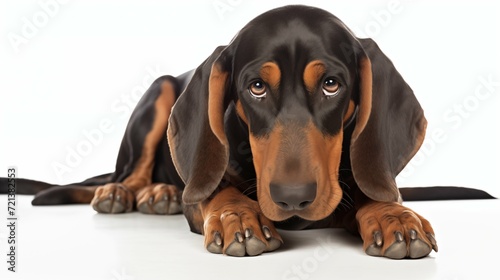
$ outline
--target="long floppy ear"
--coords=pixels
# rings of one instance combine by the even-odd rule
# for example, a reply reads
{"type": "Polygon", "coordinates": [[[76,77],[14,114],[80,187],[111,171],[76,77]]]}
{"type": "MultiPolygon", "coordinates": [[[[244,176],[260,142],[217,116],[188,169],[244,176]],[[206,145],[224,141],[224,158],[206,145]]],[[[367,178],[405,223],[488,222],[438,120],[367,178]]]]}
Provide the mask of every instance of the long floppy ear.
{"type": "Polygon", "coordinates": [[[372,39],[359,39],[365,53],[358,57],[359,76],[360,82],[359,89],[359,112],[354,131],[352,135],[350,149],[351,165],[354,177],[361,191],[370,198],[376,201],[399,201],[400,197],[395,178],[419,149],[423,141],[427,123],[422,109],[413,92],[397,71],[392,63],[382,52],[372,39]]]}
{"type": "Polygon", "coordinates": [[[224,114],[227,102],[225,100],[228,92],[230,73],[230,65],[228,57],[228,50],[224,50],[224,47],[219,47],[214,52],[204,63],[197,68],[191,80],[184,91],[180,96],[174,106],[170,117],[167,135],[173,161],[178,173],[186,185],[183,194],[183,203],[190,204],[201,202],[210,196],[218,186],[228,165],[229,155],[228,144],[224,129],[224,114]]]}

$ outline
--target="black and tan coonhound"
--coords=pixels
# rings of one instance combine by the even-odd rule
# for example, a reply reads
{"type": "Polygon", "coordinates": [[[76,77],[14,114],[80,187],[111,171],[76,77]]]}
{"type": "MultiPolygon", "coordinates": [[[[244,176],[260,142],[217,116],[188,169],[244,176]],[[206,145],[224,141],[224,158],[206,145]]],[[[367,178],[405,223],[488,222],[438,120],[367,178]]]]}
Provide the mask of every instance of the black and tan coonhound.
{"type": "MultiPolygon", "coordinates": [[[[149,214],[174,214],[183,212],[192,231],[205,235],[205,246],[208,251],[235,256],[256,255],[277,249],[284,242],[275,228],[296,229],[343,227],[361,236],[366,254],[394,258],[421,258],[438,249],[433,229],[427,220],[402,204],[402,199],[421,194],[429,189],[398,189],[394,179],[415,154],[424,140],[426,123],[423,111],[411,89],[373,40],[357,38],[338,18],[323,10],[304,6],[287,6],[264,13],[247,24],[227,46],[218,47],[197,69],[177,77],[165,76],[158,78],[147,91],[133,112],[121,144],[114,173],[99,176],[77,184],[58,186],[27,180],[19,181],[21,191],[37,193],[33,205],[88,203],[99,213],[123,213],[135,210],[149,214]]],[[[464,192],[463,197],[486,198],[488,194],[468,189],[453,189],[452,196],[461,197],[456,191],[464,192]]],[[[449,189],[433,189],[434,198],[440,191],[451,199],[449,189]]]]}

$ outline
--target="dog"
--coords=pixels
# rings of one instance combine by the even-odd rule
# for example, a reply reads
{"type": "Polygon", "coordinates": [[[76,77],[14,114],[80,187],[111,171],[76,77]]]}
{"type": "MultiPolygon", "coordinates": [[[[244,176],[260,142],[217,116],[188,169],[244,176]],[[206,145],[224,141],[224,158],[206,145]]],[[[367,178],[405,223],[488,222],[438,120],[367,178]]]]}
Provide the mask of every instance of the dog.
{"type": "Polygon", "coordinates": [[[422,109],[412,90],[373,40],[357,38],[337,17],[321,9],[304,6],[287,6],[266,12],[248,23],[228,45],[218,47],[198,68],[176,77],[164,76],[157,79],[142,97],[131,116],[120,147],[114,172],[91,178],[83,182],[62,186],[29,180],[18,180],[19,193],[36,194],[32,205],[88,203],[99,213],[124,213],[136,210],[146,214],[184,214],[192,232],[204,235],[204,246],[209,252],[237,256],[253,256],[278,249],[284,243],[277,229],[300,229],[341,227],[361,236],[366,254],[396,259],[425,257],[438,248],[433,228],[425,218],[402,204],[403,199],[492,198],[482,191],[463,188],[398,188],[394,179],[416,153],[424,140],[427,123],[422,109]]]}

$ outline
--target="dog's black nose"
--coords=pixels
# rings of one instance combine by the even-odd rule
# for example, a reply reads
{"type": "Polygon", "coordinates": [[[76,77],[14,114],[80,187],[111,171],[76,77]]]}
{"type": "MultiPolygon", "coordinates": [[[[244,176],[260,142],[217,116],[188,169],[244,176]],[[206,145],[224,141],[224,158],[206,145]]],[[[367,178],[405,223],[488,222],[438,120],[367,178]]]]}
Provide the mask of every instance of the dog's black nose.
{"type": "Polygon", "coordinates": [[[284,210],[300,210],[304,209],[310,205],[314,200],[316,196],[317,185],[316,183],[300,184],[295,185],[291,184],[284,184],[270,183],[270,192],[272,200],[281,208],[284,210]]]}

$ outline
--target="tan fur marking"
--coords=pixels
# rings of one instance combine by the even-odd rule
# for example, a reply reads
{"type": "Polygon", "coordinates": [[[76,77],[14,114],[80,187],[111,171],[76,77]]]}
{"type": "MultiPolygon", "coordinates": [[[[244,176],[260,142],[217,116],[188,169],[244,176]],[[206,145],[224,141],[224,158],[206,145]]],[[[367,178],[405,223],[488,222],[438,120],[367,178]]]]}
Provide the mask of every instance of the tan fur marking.
{"type": "Polygon", "coordinates": [[[260,71],[260,75],[263,80],[273,88],[276,89],[278,88],[281,80],[281,72],[278,65],[276,63],[272,62],[268,62],[263,64],[260,71]]]}
{"type": "Polygon", "coordinates": [[[352,135],[352,143],[356,140],[360,134],[364,129],[367,123],[370,116],[372,104],[372,76],[371,63],[369,59],[365,57],[361,59],[359,63],[360,73],[360,89],[359,114],[357,119],[356,126],[352,135]]]}
{"type": "Polygon", "coordinates": [[[303,77],[304,82],[307,89],[310,93],[314,92],[318,84],[319,79],[323,76],[326,70],[326,68],[323,62],[319,60],[316,60],[309,62],[306,66],[304,70],[303,77]]]}
{"type": "Polygon", "coordinates": [[[165,132],[172,107],[175,102],[175,92],[171,83],[167,82],[163,82],[160,95],[155,103],[155,117],[151,129],[146,136],[144,142],[141,155],[133,171],[123,182],[126,187],[132,191],[136,191],[140,188],[145,186],[151,184],[152,171],[154,164],[154,157],[158,143],[165,137],[165,132]]]}
{"type": "Polygon", "coordinates": [[[217,62],[212,65],[211,74],[209,80],[209,95],[208,108],[209,122],[213,133],[214,133],[221,143],[227,146],[228,142],[224,130],[224,98],[226,87],[227,80],[229,75],[227,72],[222,71],[219,64],[217,62]]]}
{"type": "Polygon", "coordinates": [[[355,110],[355,105],[354,101],[350,100],[348,107],[348,109],[344,116],[343,120],[344,126],[346,122],[349,121],[353,114],[355,110]]]}
{"type": "Polygon", "coordinates": [[[264,166],[269,166],[269,163],[275,163],[278,152],[281,139],[281,134],[283,129],[281,125],[277,124],[267,136],[263,137],[256,137],[250,132],[249,139],[252,152],[253,161],[257,177],[259,180],[270,181],[271,179],[269,173],[265,173],[264,166]]]}
{"type": "Polygon", "coordinates": [[[200,210],[200,204],[196,204],[192,205],[189,205],[184,207],[183,211],[186,217],[189,217],[189,219],[191,223],[200,234],[204,235],[204,231],[203,226],[204,223],[203,216],[200,210]]]}
{"type": "Polygon", "coordinates": [[[272,220],[277,214],[276,206],[272,200],[269,187],[271,180],[271,172],[274,167],[278,153],[280,141],[280,136],[282,132],[282,125],[276,124],[270,133],[264,137],[256,137],[251,133],[248,135],[253,157],[253,162],[256,174],[257,182],[257,193],[260,206],[265,215],[272,220]],[[267,215],[272,212],[271,216],[267,215]]]}
{"type": "Polygon", "coordinates": [[[244,110],[240,101],[238,100],[236,103],[236,111],[239,117],[248,125],[249,125],[249,123],[244,111],[244,110]]]}
{"type": "Polygon", "coordinates": [[[325,218],[333,212],[342,199],[343,193],[338,182],[338,175],[342,150],[343,132],[342,128],[337,135],[327,137],[311,123],[309,124],[307,136],[311,151],[311,156],[309,164],[312,164],[318,167],[316,172],[318,189],[316,199],[309,207],[305,209],[303,214],[310,220],[319,220],[325,218]]]}

